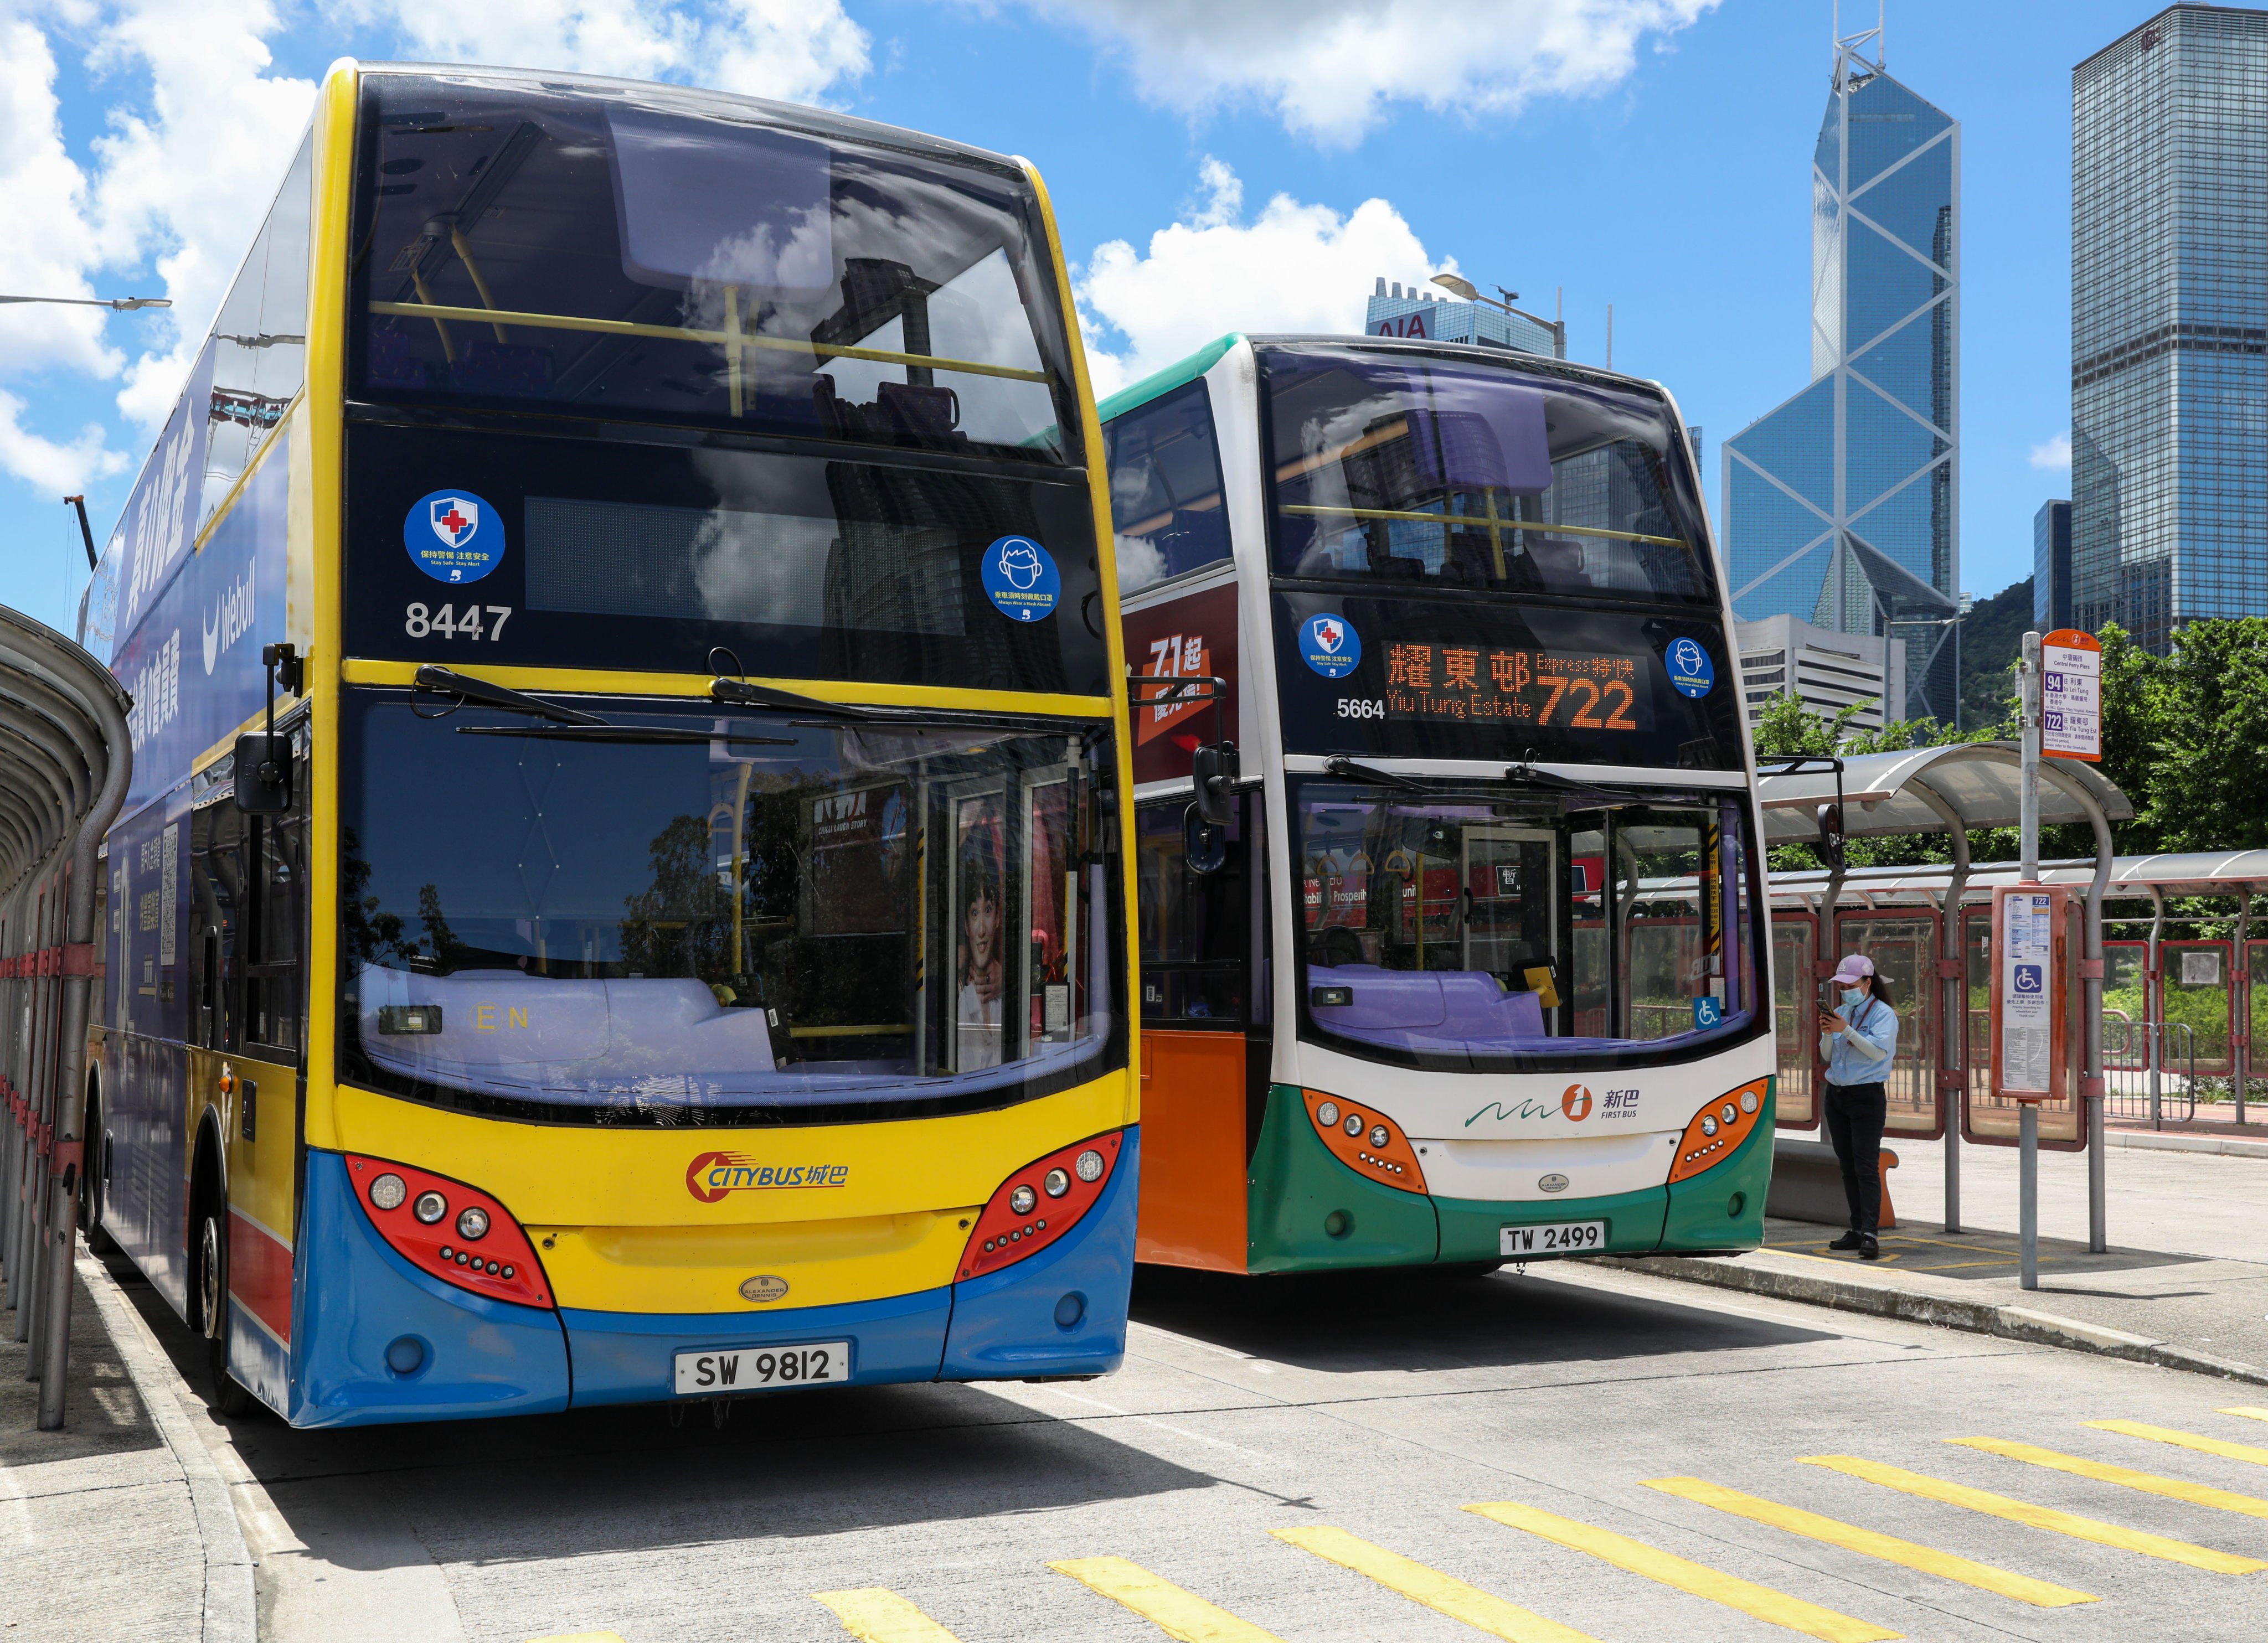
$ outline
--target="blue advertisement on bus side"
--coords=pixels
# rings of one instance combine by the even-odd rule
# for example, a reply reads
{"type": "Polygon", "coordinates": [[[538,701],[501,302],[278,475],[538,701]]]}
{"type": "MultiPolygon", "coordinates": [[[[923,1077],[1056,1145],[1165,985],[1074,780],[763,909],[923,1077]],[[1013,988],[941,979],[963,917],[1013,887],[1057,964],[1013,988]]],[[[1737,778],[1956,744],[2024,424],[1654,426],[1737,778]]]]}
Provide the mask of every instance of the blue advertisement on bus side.
{"type": "Polygon", "coordinates": [[[162,533],[142,542],[135,533],[135,502],[129,503],[129,547],[121,596],[122,639],[110,664],[135,701],[128,717],[136,756],[127,814],[188,776],[191,761],[256,714],[266,699],[261,649],[284,637],[289,488],[287,449],[278,441],[201,548],[184,551],[171,568],[157,561],[165,555],[162,533]],[[137,544],[163,585],[135,598],[137,544]]]}

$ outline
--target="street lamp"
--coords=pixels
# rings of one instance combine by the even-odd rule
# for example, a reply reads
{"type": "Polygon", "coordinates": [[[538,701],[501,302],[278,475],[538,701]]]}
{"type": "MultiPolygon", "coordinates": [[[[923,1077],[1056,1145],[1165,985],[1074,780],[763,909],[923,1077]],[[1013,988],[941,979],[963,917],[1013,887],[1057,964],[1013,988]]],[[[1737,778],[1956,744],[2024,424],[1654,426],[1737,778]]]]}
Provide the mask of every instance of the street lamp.
{"type": "Polygon", "coordinates": [[[1516,315],[1551,333],[1555,339],[1558,356],[1565,357],[1565,326],[1563,321],[1547,321],[1514,306],[1520,294],[1499,285],[1495,287],[1501,298],[1484,297],[1474,283],[1458,275],[1445,272],[1429,275],[1429,282],[1463,300],[1494,306],[1509,315],[1516,315]]]}
{"type": "Polygon", "coordinates": [[[104,299],[69,298],[5,295],[0,295],[0,304],[48,304],[106,307],[117,312],[129,312],[147,308],[169,308],[172,301],[168,298],[131,297],[104,299]]]}

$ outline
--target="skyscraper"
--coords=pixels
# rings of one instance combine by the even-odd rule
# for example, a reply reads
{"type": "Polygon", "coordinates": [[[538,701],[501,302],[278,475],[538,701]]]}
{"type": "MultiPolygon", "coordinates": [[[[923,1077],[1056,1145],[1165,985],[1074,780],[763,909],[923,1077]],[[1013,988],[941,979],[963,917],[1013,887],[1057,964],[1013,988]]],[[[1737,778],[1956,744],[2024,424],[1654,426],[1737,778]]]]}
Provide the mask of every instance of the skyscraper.
{"type": "Polygon", "coordinates": [[[1955,718],[1958,700],[1959,124],[1885,71],[1880,27],[1837,40],[1830,99],[1813,157],[1812,385],[1723,443],[1723,534],[1736,612],[1744,621],[1791,614],[1828,629],[1904,640],[1911,660],[1897,716],[1955,718]]]}
{"type": "Polygon", "coordinates": [[[2074,624],[2072,578],[2072,503],[2066,500],[2051,500],[2042,504],[2034,519],[2034,620],[2043,633],[2068,628],[2074,624]]]}
{"type": "Polygon", "coordinates": [[[2091,630],[2115,620],[2147,648],[2163,652],[2176,625],[2192,619],[2268,613],[2268,555],[2262,552],[2268,510],[2268,12],[2196,4],[2173,5],[2073,69],[2072,572],[2075,622],[2091,630]]]}

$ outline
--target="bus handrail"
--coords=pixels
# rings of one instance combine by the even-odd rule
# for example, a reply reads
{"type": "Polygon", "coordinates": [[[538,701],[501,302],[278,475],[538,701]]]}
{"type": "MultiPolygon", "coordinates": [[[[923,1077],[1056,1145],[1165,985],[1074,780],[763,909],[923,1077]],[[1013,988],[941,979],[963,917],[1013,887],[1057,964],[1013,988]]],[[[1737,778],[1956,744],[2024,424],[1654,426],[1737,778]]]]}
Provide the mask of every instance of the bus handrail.
{"type": "Polygon", "coordinates": [[[367,304],[370,312],[381,315],[503,325],[703,342],[722,347],[750,348],[796,353],[826,359],[843,358],[999,378],[1049,385],[1054,380],[1048,372],[924,355],[817,343],[740,332],[651,325],[609,319],[450,305],[373,300],[367,304]]]}
{"type": "Polygon", "coordinates": [[[1344,516],[1357,518],[1465,525],[1486,529],[1587,537],[1678,547],[1690,546],[1682,539],[1592,527],[1525,520],[1512,517],[1488,517],[1411,510],[1361,508],[1347,505],[1283,504],[1278,510],[1287,514],[1344,516]]]}

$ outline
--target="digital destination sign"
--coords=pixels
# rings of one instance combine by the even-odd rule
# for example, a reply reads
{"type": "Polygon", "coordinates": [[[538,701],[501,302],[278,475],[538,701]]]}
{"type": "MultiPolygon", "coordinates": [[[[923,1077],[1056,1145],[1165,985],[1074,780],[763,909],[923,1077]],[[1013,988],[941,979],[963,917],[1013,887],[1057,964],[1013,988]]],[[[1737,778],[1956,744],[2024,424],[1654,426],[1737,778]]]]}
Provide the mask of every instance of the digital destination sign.
{"type": "Polygon", "coordinates": [[[1277,671],[1286,751],[1310,754],[1581,763],[1729,771],[1740,766],[1739,690],[1719,624],[1690,617],[1526,603],[1495,597],[1355,597],[1284,586],[1274,593],[1277,671]],[[1310,656],[1319,630],[1338,637],[1333,655],[1310,656]],[[1350,652],[1359,658],[1351,668],[1336,659],[1350,652]]]}
{"type": "Polygon", "coordinates": [[[1488,647],[1399,640],[1386,646],[1383,704],[1386,718],[1489,721],[1609,733],[1649,731],[1654,727],[1650,690],[1644,689],[1653,668],[1651,656],[1488,647]]]}

